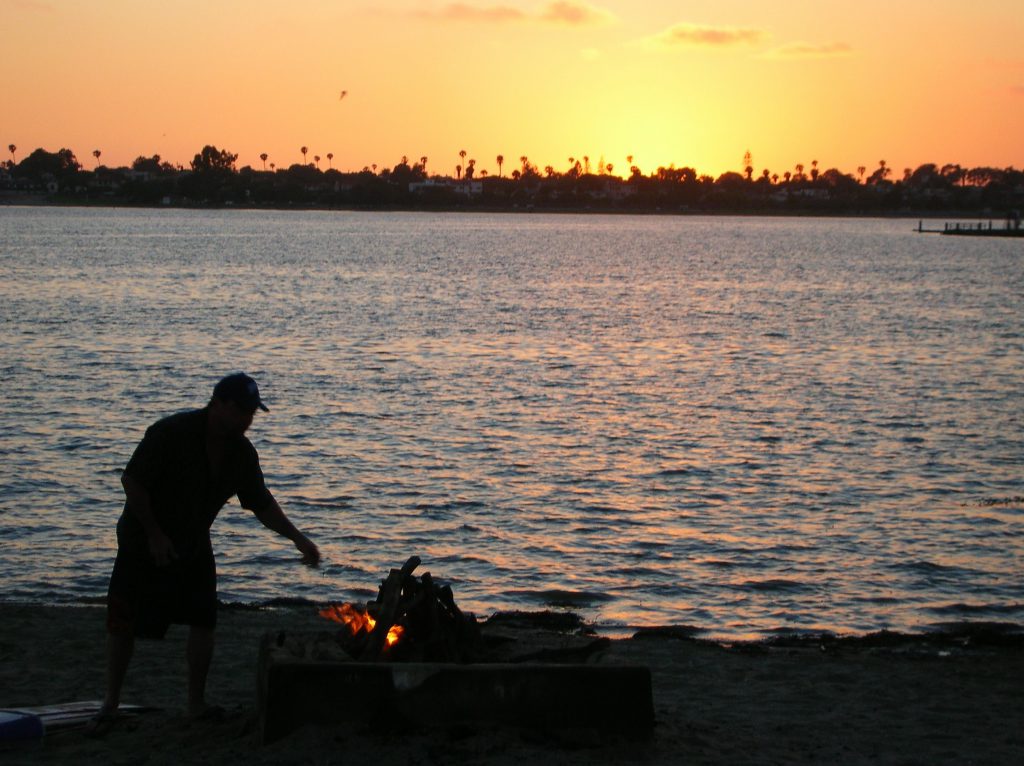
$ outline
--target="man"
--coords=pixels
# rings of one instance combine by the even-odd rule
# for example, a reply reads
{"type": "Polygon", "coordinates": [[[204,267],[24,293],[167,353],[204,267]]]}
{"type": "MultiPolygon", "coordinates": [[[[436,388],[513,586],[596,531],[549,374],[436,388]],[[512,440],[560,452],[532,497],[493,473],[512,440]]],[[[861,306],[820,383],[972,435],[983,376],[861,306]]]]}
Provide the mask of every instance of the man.
{"type": "Polygon", "coordinates": [[[89,727],[93,734],[102,734],[114,721],[120,701],[120,692],[133,651],[135,637],[163,638],[170,623],[190,625],[186,652],[188,665],[188,715],[193,718],[209,717],[224,711],[205,702],[205,686],[213,652],[217,605],[215,564],[208,530],[227,499],[237,494],[241,506],[252,511],[265,526],[293,542],[307,565],[317,565],[321,556],[316,546],[292,525],[264,483],[257,452],[245,435],[257,409],[267,411],[254,380],[241,372],[219,380],[206,407],[173,415],[152,424],[135,450],[121,478],[127,500],[117,526],[118,551],[110,581],[107,600],[108,647],[107,692],[100,712],[89,727]]]}

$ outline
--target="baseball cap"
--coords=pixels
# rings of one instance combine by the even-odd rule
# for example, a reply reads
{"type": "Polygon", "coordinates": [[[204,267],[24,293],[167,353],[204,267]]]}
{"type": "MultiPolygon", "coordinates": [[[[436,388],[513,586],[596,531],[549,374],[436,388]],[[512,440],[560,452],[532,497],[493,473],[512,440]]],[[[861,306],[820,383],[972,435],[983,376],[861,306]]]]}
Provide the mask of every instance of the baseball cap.
{"type": "Polygon", "coordinates": [[[232,401],[241,407],[253,410],[258,408],[266,412],[270,411],[262,402],[257,384],[251,377],[243,373],[234,373],[223,378],[215,385],[213,393],[214,397],[224,400],[232,401]]]}

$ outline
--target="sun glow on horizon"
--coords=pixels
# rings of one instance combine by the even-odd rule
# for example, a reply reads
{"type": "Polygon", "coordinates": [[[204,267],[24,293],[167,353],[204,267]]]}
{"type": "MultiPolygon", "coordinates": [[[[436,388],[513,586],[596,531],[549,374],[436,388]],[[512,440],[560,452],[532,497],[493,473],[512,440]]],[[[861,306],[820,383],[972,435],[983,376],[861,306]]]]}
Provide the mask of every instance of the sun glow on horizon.
{"type": "Polygon", "coordinates": [[[125,0],[83,4],[69,0],[3,1],[11,33],[0,55],[9,77],[4,94],[3,146],[15,144],[22,158],[36,148],[71,148],[86,168],[98,148],[103,164],[122,165],[151,154],[184,166],[207,143],[238,155],[238,166],[262,167],[261,153],[278,168],[320,157],[320,167],[352,171],[427,156],[429,172],[454,176],[463,149],[487,173],[512,172],[523,155],[540,169],[567,170],[571,158],[612,165],[614,175],[628,175],[628,155],[645,175],[670,164],[713,176],[741,169],[744,152],[752,152],[755,170],[781,173],[812,161],[850,173],[885,159],[896,172],[928,162],[1024,167],[1024,56],[1018,51],[1024,25],[1018,4],[1009,0],[980,0],[970,6],[909,0],[896,7],[881,0],[777,7],[746,0],[726,4],[697,0],[683,7],[665,0],[638,5],[620,0],[523,0],[448,2],[363,2],[224,0],[213,5],[191,0],[160,9],[125,0]]]}

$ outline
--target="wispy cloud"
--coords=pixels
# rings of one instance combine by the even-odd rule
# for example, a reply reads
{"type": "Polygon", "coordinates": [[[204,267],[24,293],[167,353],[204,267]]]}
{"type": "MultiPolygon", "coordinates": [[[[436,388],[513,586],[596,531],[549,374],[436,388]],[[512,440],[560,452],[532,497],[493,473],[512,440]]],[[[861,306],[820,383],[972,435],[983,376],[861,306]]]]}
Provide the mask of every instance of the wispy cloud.
{"type": "Polygon", "coordinates": [[[842,42],[837,42],[821,44],[815,44],[803,42],[796,42],[780,46],[764,54],[769,58],[790,59],[824,58],[841,57],[852,55],[855,51],[849,44],[842,42]]]}
{"type": "Polygon", "coordinates": [[[710,26],[685,23],[679,23],[651,37],[648,41],[657,45],[668,47],[700,47],[725,48],[757,44],[768,38],[768,33],[762,29],[710,26]]]}
{"type": "Polygon", "coordinates": [[[564,0],[556,2],[550,2],[540,14],[540,18],[545,21],[575,25],[580,25],[606,22],[612,20],[612,14],[602,9],[597,8],[586,3],[569,0],[564,0]]]}
{"type": "Polygon", "coordinates": [[[582,25],[606,22],[614,18],[612,14],[604,10],[577,0],[558,0],[548,3],[532,13],[504,5],[481,5],[465,3],[450,3],[437,11],[424,11],[417,14],[423,17],[438,20],[496,23],[535,21],[571,25],[582,25]]]}

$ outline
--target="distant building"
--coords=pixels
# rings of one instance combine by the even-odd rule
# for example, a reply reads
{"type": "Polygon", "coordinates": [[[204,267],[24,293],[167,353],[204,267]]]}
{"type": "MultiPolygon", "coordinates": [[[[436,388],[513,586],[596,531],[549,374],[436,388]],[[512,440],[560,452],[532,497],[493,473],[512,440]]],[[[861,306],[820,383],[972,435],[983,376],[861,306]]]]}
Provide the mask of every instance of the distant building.
{"type": "Polygon", "coordinates": [[[440,190],[446,190],[467,196],[480,196],[483,192],[483,180],[456,180],[448,178],[438,179],[433,178],[422,181],[410,183],[408,188],[410,193],[420,194],[440,190]]]}

